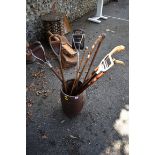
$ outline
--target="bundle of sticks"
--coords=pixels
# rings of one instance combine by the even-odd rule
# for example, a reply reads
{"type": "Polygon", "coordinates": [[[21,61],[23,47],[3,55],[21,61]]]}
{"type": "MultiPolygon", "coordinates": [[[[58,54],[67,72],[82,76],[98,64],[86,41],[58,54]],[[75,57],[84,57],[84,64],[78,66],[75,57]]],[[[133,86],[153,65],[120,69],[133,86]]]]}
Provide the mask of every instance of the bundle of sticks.
{"type": "Polygon", "coordinates": [[[115,64],[120,64],[124,65],[124,62],[119,60],[114,59],[112,56],[114,53],[121,52],[125,50],[125,48],[123,45],[117,46],[108,54],[104,57],[98,66],[94,70],[91,74],[89,74],[91,70],[92,66],[97,55],[101,46],[101,45],[105,38],[105,36],[106,35],[103,34],[99,35],[95,42],[89,51],[87,47],[83,53],[82,58],[81,58],[79,67],[77,70],[76,75],[74,81],[70,90],[70,92],[67,92],[68,94],[73,96],[78,95],[80,94],[100,78],[115,64]],[[87,70],[83,81],[81,86],[78,85],[79,82],[81,77],[83,76],[85,70],[87,70]],[[86,59],[85,57],[86,54],[86,59]]]}
{"type": "MultiPolygon", "coordinates": [[[[116,59],[112,57],[113,54],[124,51],[125,49],[126,48],[122,45],[117,46],[103,58],[97,67],[91,72],[92,67],[96,57],[98,53],[102,43],[104,41],[105,37],[104,33],[98,36],[98,37],[92,46],[90,50],[87,48],[85,48],[82,57],[80,61],[79,59],[79,64],[76,70],[75,77],[72,84],[68,86],[66,81],[65,78],[63,70],[61,58],[62,54],[62,45],[60,40],[59,47],[60,46],[59,50],[60,54],[58,58],[60,67],[60,71],[61,75],[58,74],[51,64],[47,59],[45,55],[45,52],[43,46],[39,46],[37,49],[32,51],[32,55],[38,60],[46,64],[50,67],[52,71],[61,82],[63,86],[63,91],[68,95],[72,96],[76,96],[80,94],[92,85],[106,73],[110,68],[114,66],[114,64],[119,64],[124,65],[124,62],[116,59]],[[83,81],[80,80],[81,77],[83,77],[84,75],[84,77],[83,81]],[[83,84],[79,85],[79,81],[81,81],[82,83],[83,84]]],[[[60,39],[61,41],[61,38],[59,38],[60,39]]]]}

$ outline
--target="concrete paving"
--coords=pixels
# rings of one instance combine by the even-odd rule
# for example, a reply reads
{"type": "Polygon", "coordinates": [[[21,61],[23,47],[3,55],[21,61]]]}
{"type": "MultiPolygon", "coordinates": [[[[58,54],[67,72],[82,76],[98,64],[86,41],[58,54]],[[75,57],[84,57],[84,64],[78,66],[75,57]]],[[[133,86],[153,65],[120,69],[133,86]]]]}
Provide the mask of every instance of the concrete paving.
{"type": "MultiPolygon", "coordinates": [[[[87,14],[73,23],[73,28],[81,28],[85,30],[86,34],[86,44],[89,48],[93,43],[99,34],[104,33],[107,35],[94,63],[94,67],[98,65],[101,60],[111,49],[120,44],[124,45],[126,49],[124,53],[120,53],[116,57],[124,61],[127,64],[124,66],[116,65],[103,77],[87,90],[87,101],[81,113],[76,117],[72,119],[69,118],[63,113],[60,100],[60,94],[61,84],[48,67],[35,63],[27,65],[27,129],[26,127],[27,135],[27,155],[109,155],[119,155],[128,154],[128,134],[124,128],[120,121],[124,123],[128,122],[125,112],[128,113],[129,95],[129,46],[129,15],[128,0],[119,0],[119,2],[112,2],[104,6],[103,13],[105,15],[110,16],[107,20],[103,20],[99,25],[88,21],[87,19],[95,15],[95,10],[87,14]],[[126,118],[122,119],[123,115],[126,118]]],[[[45,46],[51,62],[58,71],[58,62],[51,52],[50,48],[45,46]]],[[[68,79],[74,78],[74,68],[65,71],[65,78],[68,79]]],[[[67,38],[71,41],[71,34],[67,34],[67,38]]]]}

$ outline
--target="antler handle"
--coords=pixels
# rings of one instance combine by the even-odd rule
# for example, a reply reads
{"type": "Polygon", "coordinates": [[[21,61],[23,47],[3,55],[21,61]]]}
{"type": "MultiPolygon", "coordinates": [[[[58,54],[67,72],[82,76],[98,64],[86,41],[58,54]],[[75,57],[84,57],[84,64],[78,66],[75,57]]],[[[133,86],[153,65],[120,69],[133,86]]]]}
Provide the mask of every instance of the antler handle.
{"type": "Polygon", "coordinates": [[[116,46],[114,49],[113,47],[112,51],[108,54],[113,55],[115,53],[123,52],[125,50],[125,46],[121,45],[118,45],[120,46],[116,46]]]}
{"type": "Polygon", "coordinates": [[[114,63],[117,64],[124,65],[126,64],[122,61],[114,59],[114,63]]]}

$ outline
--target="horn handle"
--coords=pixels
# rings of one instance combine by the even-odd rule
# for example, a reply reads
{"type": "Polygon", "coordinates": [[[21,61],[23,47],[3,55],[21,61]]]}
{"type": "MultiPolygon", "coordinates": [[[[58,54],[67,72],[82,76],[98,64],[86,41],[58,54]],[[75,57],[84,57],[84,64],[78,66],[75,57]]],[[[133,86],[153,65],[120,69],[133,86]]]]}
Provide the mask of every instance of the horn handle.
{"type": "Polygon", "coordinates": [[[114,49],[113,47],[112,51],[108,54],[113,55],[115,53],[123,52],[125,50],[125,46],[121,45],[118,45],[120,46],[116,46],[114,49]]]}
{"type": "Polygon", "coordinates": [[[125,63],[123,61],[117,60],[115,58],[114,63],[116,64],[125,65],[125,63]]]}

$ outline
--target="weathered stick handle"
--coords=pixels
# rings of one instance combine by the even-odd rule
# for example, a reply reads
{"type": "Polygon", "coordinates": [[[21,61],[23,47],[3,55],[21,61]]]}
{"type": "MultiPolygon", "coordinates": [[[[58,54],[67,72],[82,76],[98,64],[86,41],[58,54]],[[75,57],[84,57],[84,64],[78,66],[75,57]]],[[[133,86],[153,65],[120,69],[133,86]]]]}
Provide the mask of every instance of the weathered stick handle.
{"type": "Polygon", "coordinates": [[[114,48],[112,50],[109,54],[112,55],[116,53],[123,52],[125,50],[125,46],[121,45],[118,45],[120,46],[117,46],[114,48]]]}
{"type": "Polygon", "coordinates": [[[116,64],[124,65],[126,64],[122,61],[118,60],[114,60],[115,65],[116,64]]]}

